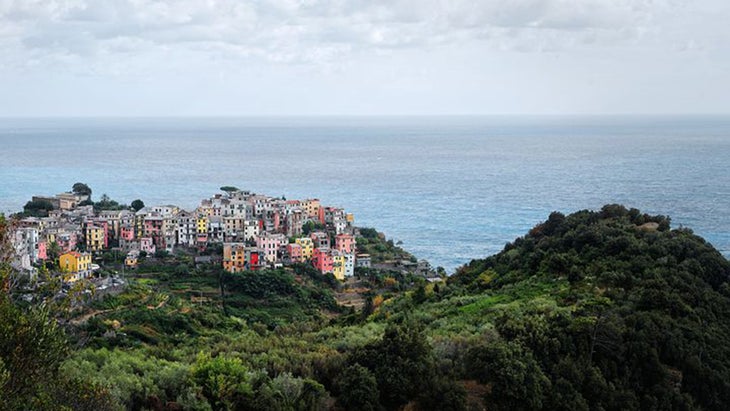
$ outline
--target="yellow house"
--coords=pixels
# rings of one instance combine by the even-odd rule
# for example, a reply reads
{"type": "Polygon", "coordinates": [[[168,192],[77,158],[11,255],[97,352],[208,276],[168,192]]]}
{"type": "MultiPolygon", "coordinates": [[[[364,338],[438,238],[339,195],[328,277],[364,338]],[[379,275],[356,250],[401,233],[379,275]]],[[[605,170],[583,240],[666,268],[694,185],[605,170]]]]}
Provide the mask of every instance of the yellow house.
{"type": "Polygon", "coordinates": [[[89,226],[86,231],[86,242],[87,250],[94,252],[101,251],[104,245],[104,232],[103,228],[95,226],[89,226]]]}
{"type": "Polygon", "coordinates": [[[136,267],[138,263],[139,253],[135,251],[130,251],[127,255],[125,259],[125,265],[128,267],[133,268],[131,267],[136,267]]]}
{"type": "Polygon", "coordinates": [[[206,234],[208,231],[208,217],[204,215],[199,215],[196,221],[196,225],[197,233],[200,234],[206,234]]]}
{"type": "MultiPolygon", "coordinates": [[[[135,216],[134,225],[135,223],[134,231],[138,239],[144,236],[144,224],[145,214],[136,214],[135,216]]],[[[141,209],[138,213],[142,213],[141,209]]]]}
{"type": "Polygon", "coordinates": [[[346,259],[345,255],[336,252],[333,256],[333,274],[336,279],[343,281],[345,278],[345,265],[346,259]]]}
{"type": "Polygon", "coordinates": [[[91,267],[91,254],[72,251],[64,254],[59,257],[59,268],[65,273],[67,273],[66,280],[72,282],[78,280],[80,277],[85,276],[91,267]]]}
{"type": "Polygon", "coordinates": [[[302,258],[305,260],[310,260],[312,259],[314,247],[312,239],[307,237],[295,238],[295,243],[301,246],[302,250],[302,258]]]}

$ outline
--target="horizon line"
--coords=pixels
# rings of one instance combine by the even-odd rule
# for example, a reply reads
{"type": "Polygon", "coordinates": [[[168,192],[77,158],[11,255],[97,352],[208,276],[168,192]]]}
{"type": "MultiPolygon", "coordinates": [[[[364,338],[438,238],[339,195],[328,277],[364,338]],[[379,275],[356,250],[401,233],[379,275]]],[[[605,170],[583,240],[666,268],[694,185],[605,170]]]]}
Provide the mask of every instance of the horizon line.
{"type": "Polygon", "coordinates": [[[89,115],[0,115],[0,119],[118,119],[163,118],[220,119],[253,118],[374,118],[433,117],[543,117],[547,118],[568,117],[730,117],[730,112],[710,112],[706,113],[496,113],[424,114],[193,114],[189,115],[185,114],[122,115],[107,114],[89,115]]]}

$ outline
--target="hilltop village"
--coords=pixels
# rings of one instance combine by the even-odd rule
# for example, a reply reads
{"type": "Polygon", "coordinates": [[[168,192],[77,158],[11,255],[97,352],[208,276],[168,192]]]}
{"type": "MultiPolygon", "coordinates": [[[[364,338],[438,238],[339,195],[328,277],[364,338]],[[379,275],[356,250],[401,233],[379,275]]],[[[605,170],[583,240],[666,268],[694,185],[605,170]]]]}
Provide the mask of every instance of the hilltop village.
{"type": "Polygon", "coordinates": [[[15,250],[14,267],[35,276],[39,265],[47,261],[56,262],[65,282],[74,282],[91,276],[100,267],[93,263],[93,257],[105,252],[125,253],[124,268],[134,268],[144,257],[184,250],[202,253],[212,247],[218,247],[223,257],[202,256],[197,258],[220,265],[228,272],[277,268],[296,263],[309,263],[322,273],[330,273],[340,281],[353,276],[355,267],[369,268],[371,264],[370,254],[357,254],[356,239],[359,229],[354,226],[354,216],[341,208],[322,205],[318,199],[290,200],[257,194],[232,187],[221,187],[222,192],[202,201],[194,211],[186,211],[175,205],[146,206],[139,200],[135,200],[131,207],[119,206],[105,195],[98,204],[90,200],[90,189],[79,182],[73,192],[48,197],[34,196],[17,221],[12,240],[15,250]],[[99,204],[112,206],[119,209],[104,209],[99,204]]]}

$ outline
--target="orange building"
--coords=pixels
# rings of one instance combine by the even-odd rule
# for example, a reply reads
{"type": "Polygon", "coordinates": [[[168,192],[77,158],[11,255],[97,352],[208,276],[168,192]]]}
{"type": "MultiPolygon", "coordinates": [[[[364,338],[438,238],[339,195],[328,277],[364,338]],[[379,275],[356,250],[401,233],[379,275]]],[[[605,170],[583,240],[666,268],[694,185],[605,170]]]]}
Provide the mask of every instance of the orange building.
{"type": "Polygon", "coordinates": [[[223,268],[227,271],[233,273],[244,271],[246,270],[246,252],[244,243],[225,243],[223,249],[223,268]]]}

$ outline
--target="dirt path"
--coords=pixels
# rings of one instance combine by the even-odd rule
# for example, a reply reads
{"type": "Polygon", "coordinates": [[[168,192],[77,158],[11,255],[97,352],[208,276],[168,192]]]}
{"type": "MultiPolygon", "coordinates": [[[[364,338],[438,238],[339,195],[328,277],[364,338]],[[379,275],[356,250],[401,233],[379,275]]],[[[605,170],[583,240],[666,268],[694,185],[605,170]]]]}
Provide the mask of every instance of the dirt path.
{"type": "Polygon", "coordinates": [[[148,304],[147,308],[151,310],[156,310],[162,307],[166,304],[169,299],[169,295],[165,295],[165,296],[161,302],[156,306],[149,306],[148,304]]]}
{"type": "Polygon", "coordinates": [[[83,315],[79,317],[73,319],[68,322],[73,325],[78,325],[86,323],[88,320],[96,316],[97,315],[115,311],[114,309],[108,309],[104,310],[94,310],[91,312],[83,315]]]}

